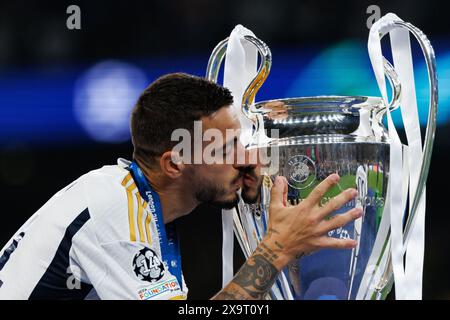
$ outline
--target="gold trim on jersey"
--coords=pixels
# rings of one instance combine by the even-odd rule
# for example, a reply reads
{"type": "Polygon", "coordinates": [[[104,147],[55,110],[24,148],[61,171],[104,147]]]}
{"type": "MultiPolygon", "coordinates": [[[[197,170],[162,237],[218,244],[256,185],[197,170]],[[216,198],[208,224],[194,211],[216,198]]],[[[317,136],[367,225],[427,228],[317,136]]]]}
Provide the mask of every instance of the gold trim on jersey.
{"type": "Polygon", "coordinates": [[[121,184],[125,187],[132,178],[131,173],[128,173],[123,180],[121,184]]]}
{"type": "Polygon", "coordinates": [[[271,188],[273,185],[273,183],[271,179],[268,175],[264,175],[263,180],[263,185],[268,188],[271,188]]]}
{"type": "Polygon", "coordinates": [[[139,238],[140,242],[145,242],[145,239],[143,229],[144,228],[142,224],[143,212],[143,201],[139,195],[137,194],[138,211],[137,218],[137,223],[139,235],[139,238]]]}
{"type": "Polygon", "coordinates": [[[141,242],[147,242],[150,246],[152,243],[151,235],[150,231],[151,213],[147,210],[148,204],[140,195],[135,183],[132,179],[131,173],[128,173],[123,180],[121,184],[125,187],[127,196],[128,204],[128,217],[130,233],[130,241],[135,242],[139,240],[141,242]],[[137,240],[136,226],[139,237],[137,240]],[[144,219],[144,213],[145,215],[145,222],[144,219]]]}
{"type": "Polygon", "coordinates": [[[136,186],[134,183],[132,184],[126,188],[128,203],[128,216],[130,231],[130,241],[135,242],[136,240],[135,220],[135,216],[134,201],[133,192],[136,188],[136,186]]]}
{"type": "Polygon", "coordinates": [[[151,247],[152,243],[152,240],[150,232],[150,228],[149,228],[151,220],[152,215],[150,214],[152,213],[147,210],[148,204],[148,202],[144,202],[144,209],[146,213],[145,226],[147,241],[151,247]]]}

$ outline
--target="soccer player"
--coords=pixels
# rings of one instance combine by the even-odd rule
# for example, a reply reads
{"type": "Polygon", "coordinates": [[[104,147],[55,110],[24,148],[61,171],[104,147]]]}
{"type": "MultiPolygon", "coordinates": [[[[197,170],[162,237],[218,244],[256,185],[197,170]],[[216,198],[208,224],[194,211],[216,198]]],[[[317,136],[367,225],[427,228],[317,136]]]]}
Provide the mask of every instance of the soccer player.
{"type": "MultiPolygon", "coordinates": [[[[119,159],[117,165],[106,166],[85,174],[57,193],[24,224],[0,252],[0,299],[186,299],[188,290],[182,276],[181,261],[174,220],[189,213],[201,202],[213,203],[223,208],[231,208],[238,202],[238,189],[254,198],[258,181],[251,173],[256,166],[246,163],[189,164],[173,149],[176,143],[170,138],[175,129],[183,128],[192,133],[195,120],[202,120],[203,131],[214,128],[225,134],[228,129],[240,129],[238,118],[231,108],[232,96],[228,90],[201,78],[179,73],[164,76],[155,81],[142,93],[132,113],[131,122],[132,141],[134,146],[133,161],[119,159]]],[[[347,190],[323,207],[319,207],[319,200],[329,188],[337,183],[339,176],[333,175],[322,182],[305,201],[296,206],[286,206],[287,182],[279,176],[275,181],[272,193],[268,234],[229,284],[216,295],[214,299],[262,299],[271,287],[281,269],[298,255],[322,248],[354,248],[356,241],[328,238],[326,233],[359,217],[362,213],[355,208],[331,220],[324,218],[355,196],[357,190],[347,190]]],[[[228,137],[224,144],[234,146],[231,150],[245,152],[238,135],[228,137]]],[[[206,147],[206,142],[201,142],[201,151],[206,147]]]]}

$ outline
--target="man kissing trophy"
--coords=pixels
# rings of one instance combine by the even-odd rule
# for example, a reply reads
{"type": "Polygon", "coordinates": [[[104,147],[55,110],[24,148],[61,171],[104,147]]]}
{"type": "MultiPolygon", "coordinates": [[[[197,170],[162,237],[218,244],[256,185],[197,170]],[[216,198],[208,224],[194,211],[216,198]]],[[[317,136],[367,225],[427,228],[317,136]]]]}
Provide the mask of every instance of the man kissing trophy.
{"type": "Polygon", "coordinates": [[[243,129],[242,139],[249,150],[268,151],[277,155],[277,161],[263,164],[259,198],[257,204],[247,204],[241,201],[237,208],[223,213],[224,233],[223,256],[224,284],[232,277],[233,230],[245,255],[249,256],[268,229],[267,225],[271,183],[276,175],[283,175],[288,181],[288,203],[294,205],[305,199],[312,189],[330,174],[336,172],[341,176],[339,184],[327,193],[321,201],[325,203],[347,188],[357,188],[358,198],[332,214],[330,218],[358,206],[363,208],[363,216],[347,226],[329,232],[327,236],[340,238],[351,237],[359,242],[353,250],[323,250],[300,257],[282,272],[271,291],[271,299],[385,299],[394,284],[396,299],[421,299],[424,249],[425,199],[426,184],[435,134],[438,90],[434,51],[426,36],[414,26],[389,13],[374,24],[370,31],[368,45],[369,56],[382,97],[352,96],[323,96],[277,99],[255,103],[255,95],[269,74],[272,62],[271,50],[250,31],[239,25],[233,31],[229,37],[218,44],[210,56],[206,78],[217,82],[222,61],[225,57],[224,84],[233,94],[243,129]],[[411,33],[421,46],[428,70],[429,90],[429,108],[425,139],[422,143],[416,98],[410,39],[411,33]],[[390,113],[397,108],[401,110],[407,141],[404,145],[400,140],[390,113]],[[393,65],[382,56],[381,39],[388,33],[390,37],[393,65]],[[392,98],[388,100],[385,77],[391,86],[392,98]],[[258,53],[261,62],[257,70],[258,53]],[[387,127],[382,123],[387,119],[387,127]]]}

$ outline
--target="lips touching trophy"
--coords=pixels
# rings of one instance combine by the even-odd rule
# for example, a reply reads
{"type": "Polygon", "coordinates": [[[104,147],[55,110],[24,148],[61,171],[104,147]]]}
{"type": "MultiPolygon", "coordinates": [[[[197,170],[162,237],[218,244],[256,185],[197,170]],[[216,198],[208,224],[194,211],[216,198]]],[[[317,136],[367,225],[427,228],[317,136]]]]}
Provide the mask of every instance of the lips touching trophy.
{"type": "MultiPolygon", "coordinates": [[[[283,175],[288,181],[288,202],[294,205],[305,199],[315,186],[332,173],[338,173],[341,178],[339,184],[328,192],[321,201],[325,203],[345,189],[357,188],[358,197],[331,215],[337,215],[357,206],[363,208],[363,216],[352,223],[328,233],[329,237],[357,239],[358,244],[354,250],[340,250],[324,249],[302,257],[285,268],[271,291],[272,299],[384,299],[391,289],[395,279],[396,299],[420,299],[424,245],[425,189],[435,132],[437,105],[437,81],[434,52],[426,36],[417,28],[389,13],[372,26],[369,38],[369,54],[382,97],[350,96],[322,96],[280,99],[254,103],[255,95],[269,74],[272,60],[270,49],[252,34],[242,35],[240,40],[256,48],[260,56],[260,64],[256,75],[243,92],[240,105],[244,116],[253,122],[253,138],[248,145],[249,149],[269,150],[278,155],[278,162],[262,167],[265,176],[261,188],[260,199],[257,204],[239,204],[239,210],[232,213],[234,232],[246,256],[251,254],[266,231],[271,183],[276,175],[283,175]],[[429,111],[423,150],[418,119],[409,35],[411,32],[417,40],[423,52],[428,70],[429,90],[429,111]],[[408,145],[401,143],[389,113],[400,106],[408,145]],[[380,41],[389,32],[394,66],[382,57],[380,41]],[[391,101],[387,100],[385,76],[393,89],[391,101]],[[387,119],[387,129],[383,124],[384,115],[387,119]]],[[[214,49],[208,65],[207,78],[216,82],[223,58],[227,55],[228,38],[214,49]]]]}

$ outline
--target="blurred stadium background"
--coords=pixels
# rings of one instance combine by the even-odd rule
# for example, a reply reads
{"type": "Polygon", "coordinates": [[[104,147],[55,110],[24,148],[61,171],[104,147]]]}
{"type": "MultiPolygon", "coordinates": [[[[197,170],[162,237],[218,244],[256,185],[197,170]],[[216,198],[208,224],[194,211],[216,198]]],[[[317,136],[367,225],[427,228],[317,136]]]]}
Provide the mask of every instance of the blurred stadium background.
{"type": "MultiPolygon", "coordinates": [[[[130,158],[132,149],[129,137],[129,113],[140,91],[160,75],[170,72],[181,71],[203,76],[211,49],[239,23],[249,28],[270,46],[273,56],[273,66],[269,78],[258,94],[257,100],[283,97],[327,94],[346,95],[378,95],[366,50],[368,5],[379,5],[382,14],[393,12],[422,29],[429,36],[437,55],[440,97],[439,124],[428,185],[424,299],[450,299],[450,242],[447,238],[450,227],[446,198],[448,194],[450,133],[450,27],[444,1],[334,1],[309,0],[305,1],[241,0],[219,1],[197,0],[163,1],[88,1],[66,2],[16,0],[0,2],[0,185],[2,205],[2,218],[0,224],[0,246],[4,245],[17,228],[57,191],[86,172],[106,164],[114,164],[117,157],[130,158]],[[81,7],[81,30],[67,30],[66,25],[66,9],[72,3],[81,7]]],[[[221,283],[221,211],[203,205],[196,213],[182,219],[180,225],[185,275],[192,299],[207,298],[219,290],[221,283]]],[[[421,117],[426,122],[428,92],[425,65],[418,53],[415,66],[421,117]]],[[[236,251],[236,266],[243,261],[236,251]]]]}

